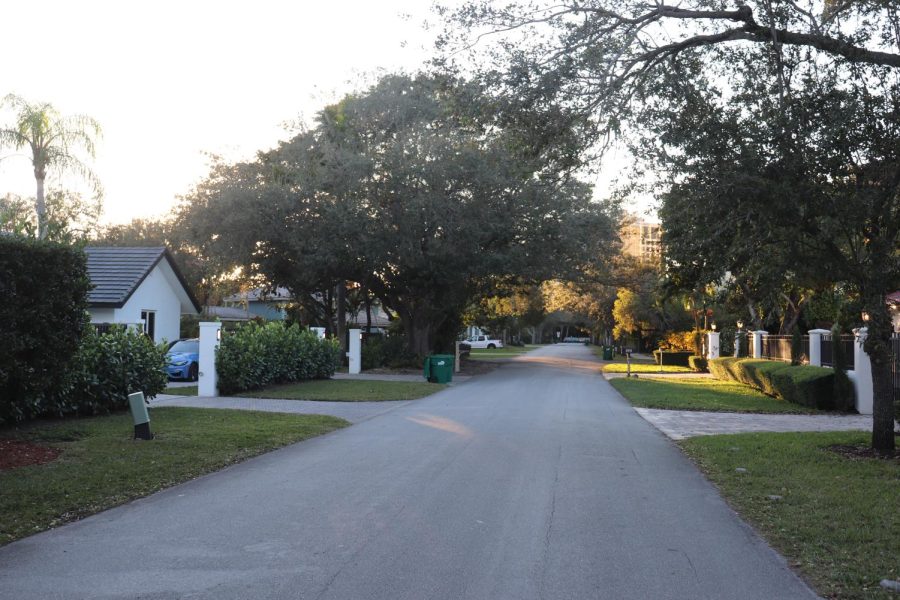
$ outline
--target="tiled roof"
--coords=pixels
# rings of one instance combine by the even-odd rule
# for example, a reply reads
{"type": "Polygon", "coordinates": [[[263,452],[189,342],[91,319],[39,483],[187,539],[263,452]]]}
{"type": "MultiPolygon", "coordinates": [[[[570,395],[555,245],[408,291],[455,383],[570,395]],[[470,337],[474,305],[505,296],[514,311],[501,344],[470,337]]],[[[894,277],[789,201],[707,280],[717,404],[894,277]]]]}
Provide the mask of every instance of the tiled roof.
{"type": "Polygon", "coordinates": [[[138,287],[161,260],[166,258],[181,283],[191,302],[199,313],[199,306],[184,281],[174,262],[165,247],[85,247],[88,272],[93,288],[88,295],[88,304],[93,307],[122,307],[138,287]]]}

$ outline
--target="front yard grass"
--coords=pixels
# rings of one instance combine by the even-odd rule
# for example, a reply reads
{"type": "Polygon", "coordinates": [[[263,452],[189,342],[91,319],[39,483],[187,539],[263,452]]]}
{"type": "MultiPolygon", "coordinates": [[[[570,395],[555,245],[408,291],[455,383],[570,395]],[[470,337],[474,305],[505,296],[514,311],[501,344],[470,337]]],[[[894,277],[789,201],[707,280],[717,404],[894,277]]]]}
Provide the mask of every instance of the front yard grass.
{"type": "Polygon", "coordinates": [[[518,356],[535,349],[541,346],[528,344],[524,346],[507,346],[503,348],[487,349],[472,349],[469,355],[469,359],[474,360],[484,360],[508,358],[512,358],[518,356]]]}
{"type": "Polygon", "coordinates": [[[354,402],[369,401],[412,400],[427,396],[446,388],[446,384],[436,384],[423,381],[419,382],[372,380],[330,379],[332,380],[315,380],[267,387],[259,390],[243,392],[235,395],[242,397],[277,399],[354,402]]]}
{"type": "Polygon", "coordinates": [[[302,415],[187,408],[161,407],[151,409],[151,426],[157,438],[151,441],[133,441],[133,423],[129,413],[89,418],[27,424],[18,429],[0,430],[0,438],[20,440],[60,449],[63,453],[52,462],[0,471],[0,545],[84,517],[286,445],[329,432],[350,424],[341,419],[319,415],[302,415]]]}
{"type": "Polygon", "coordinates": [[[635,407],[659,409],[728,412],[817,414],[821,411],[768,396],[743,384],[704,378],[669,377],[654,379],[629,379],[625,378],[611,379],[610,383],[635,407]]]}
{"type": "Polygon", "coordinates": [[[729,503],[748,521],[826,598],[865,599],[898,597],[879,586],[881,579],[900,579],[900,460],[852,459],[827,450],[830,445],[868,445],[870,436],[865,433],[830,432],[826,433],[759,433],[696,437],[678,443],[720,490],[729,503]]]}
{"type": "MultiPolygon", "coordinates": [[[[651,359],[632,357],[631,368],[631,373],[692,373],[693,371],[688,367],[672,365],[663,365],[662,369],[651,359]]],[[[614,355],[614,361],[603,361],[602,371],[606,373],[626,373],[628,369],[627,364],[627,358],[619,355],[614,355]]],[[[603,346],[593,346],[592,351],[597,357],[602,359],[603,346]]]]}

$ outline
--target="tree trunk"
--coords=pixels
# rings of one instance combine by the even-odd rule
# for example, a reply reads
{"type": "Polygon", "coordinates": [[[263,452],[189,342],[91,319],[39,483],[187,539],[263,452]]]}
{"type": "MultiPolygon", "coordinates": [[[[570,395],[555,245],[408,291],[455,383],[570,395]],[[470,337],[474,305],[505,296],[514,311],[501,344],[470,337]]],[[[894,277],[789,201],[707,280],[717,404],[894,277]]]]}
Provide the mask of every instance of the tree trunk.
{"type": "Polygon", "coordinates": [[[870,316],[864,348],[871,361],[873,388],[873,418],[872,447],[877,452],[886,454],[895,451],[893,389],[891,369],[892,354],[891,341],[891,318],[882,294],[867,302],[866,310],[870,316]]]}
{"type": "Polygon", "coordinates": [[[432,349],[432,339],[434,331],[433,324],[423,315],[421,310],[415,309],[402,310],[400,314],[407,336],[407,347],[410,352],[416,356],[423,357],[431,353],[432,349]]]}
{"type": "Polygon", "coordinates": [[[38,239],[43,240],[47,234],[47,224],[46,207],[44,187],[44,176],[36,170],[35,175],[37,185],[35,206],[37,215],[38,235],[38,239]]]}

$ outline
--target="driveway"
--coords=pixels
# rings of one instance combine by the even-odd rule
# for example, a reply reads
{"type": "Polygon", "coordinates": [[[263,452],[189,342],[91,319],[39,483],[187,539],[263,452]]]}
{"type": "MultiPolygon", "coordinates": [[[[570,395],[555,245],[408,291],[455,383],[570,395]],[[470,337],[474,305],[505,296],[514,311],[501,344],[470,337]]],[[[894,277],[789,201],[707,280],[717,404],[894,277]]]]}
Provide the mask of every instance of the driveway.
{"type": "Polygon", "coordinates": [[[668,440],[635,413],[598,373],[598,365],[584,346],[555,346],[538,349],[487,375],[369,419],[357,425],[283,449],[78,522],[0,548],[0,599],[64,598],[367,599],[708,599],[811,598],[816,597],[787,567],[784,561],[738,518],[690,462],[668,440]]]}

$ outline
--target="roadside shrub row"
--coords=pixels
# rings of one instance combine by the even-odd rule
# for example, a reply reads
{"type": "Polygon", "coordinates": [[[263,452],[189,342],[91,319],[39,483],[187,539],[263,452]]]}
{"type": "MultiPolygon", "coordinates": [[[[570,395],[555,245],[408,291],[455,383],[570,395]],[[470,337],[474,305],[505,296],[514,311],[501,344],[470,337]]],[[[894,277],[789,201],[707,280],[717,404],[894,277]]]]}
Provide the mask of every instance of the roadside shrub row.
{"type": "Polygon", "coordinates": [[[0,330],[0,424],[17,422],[36,417],[45,410],[46,398],[55,396],[64,384],[66,367],[77,350],[86,321],[86,296],[90,287],[84,254],[79,250],[56,244],[0,235],[0,330]]]}
{"type": "Polygon", "coordinates": [[[680,366],[689,367],[689,359],[694,355],[693,351],[666,351],[654,350],[653,354],[656,364],[660,364],[674,366],[680,366]]]}
{"type": "Polygon", "coordinates": [[[390,335],[370,335],[366,337],[361,349],[362,370],[366,370],[384,367],[394,368],[417,367],[421,365],[420,358],[410,353],[407,348],[407,341],[405,336],[397,334],[390,335]]]}
{"type": "Polygon", "coordinates": [[[809,407],[826,410],[849,410],[854,406],[852,392],[849,398],[845,394],[836,394],[834,369],[801,365],[797,366],[775,361],[735,358],[721,358],[708,361],[708,369],[718,379],[737,381],[751,386],[767,394],[782,398],[787,401],[809,407]]]}
{"type": "Polygon", "coordinates": [[[705,357],[697,356],[690,356],[688,359],[688,366],[693,370],[697,372],[707,372],[708,368],[707,360],[705,357]]]}
{"type": "Polygon", "coordinates": [[[256,389],[272,384],[288,383],[309,379],[327,378],[332,376],[340,359],[340,347],[337,340],[321,340],[312,332],[295,324],[286,327],[280,323],[259,324],[249,323],[224,336],[216,356],[219,390],[224,395],[256,389]]]}

